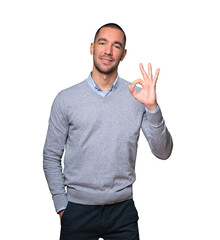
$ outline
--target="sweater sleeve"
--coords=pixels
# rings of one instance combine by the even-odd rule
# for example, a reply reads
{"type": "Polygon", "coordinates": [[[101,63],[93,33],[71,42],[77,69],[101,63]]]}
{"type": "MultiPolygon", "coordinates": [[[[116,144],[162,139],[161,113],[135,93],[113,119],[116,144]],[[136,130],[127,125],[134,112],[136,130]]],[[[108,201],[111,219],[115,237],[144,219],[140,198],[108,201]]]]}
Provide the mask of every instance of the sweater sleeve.
{"type": "Polygon", "coordinates": [[[69,127],[67,115],[65,109],[65,105],[63,101],[62,95],[59,93],[55,99],[52,106],[49,120],[49,124],[45,143],[43,151],[43,166],[48,185],[53,199],[56,211],[58,212],[59,209],[64,209],[67,204],[67,199],[64,182],[61,160],[63,155],[64,149],[68,134],[68,129],[69,127]]]}
{"type": "Polygon", "coordinates": [[[157,158],[164,160],[168,159],[171,154],[173,146],[173,143],[172,138],[165,124],[160,108],[158,108],[157,111],[152,112],[148,111],[145,108],[145,111],[143,115],[142,123],[141,127],[144,134],[148,142],[152,152],[157,158]]]}

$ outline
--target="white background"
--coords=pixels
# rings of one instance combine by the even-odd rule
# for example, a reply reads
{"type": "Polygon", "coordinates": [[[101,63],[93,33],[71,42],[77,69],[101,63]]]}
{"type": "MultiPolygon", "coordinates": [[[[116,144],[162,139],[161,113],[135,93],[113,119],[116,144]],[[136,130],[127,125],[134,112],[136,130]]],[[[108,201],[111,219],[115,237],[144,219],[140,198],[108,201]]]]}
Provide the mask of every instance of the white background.
{"type": "Polygon", "coordinates": [[[219,186],[220,182],[219,143],[219,79],[220,48],[219,25],[220,21],[218,1],[189,0],[181,1],[174,0],[130,1],[98,1],[46,1],[15,1],[6,0],[0,2],[0,76],[1,92],[0,96],[1,112],[0,124],[1,148],[1,172],[0,176],[1,190],[1,239],[16,239],[49,240],[59,239],[60,223],[59,218],[56,214],[42,168],[42,151],[46,135],[48,121],[51,104],[56,94],[63,89],[84,80],[92,69],[92,57],[89,53],[89,46],[92,41],[96,30],[102,25],[109,22],[115,22],[123,27],[127,35],[127,44],[128,54],[119,67],[119,75],[131,82],[141,76],[138,63],[142,61],[145,67],[151,61],[154,72],[157,67],[161,69],[157,87],[158,100],[165,120],[174,140],[174,148],[172,156],[166,161],[158,160],[151,154],[146,139],[141,135],[139,143],[136,169],[138,178],[134,186],[134,197],[139,214],[140,238],[144,240],[220,239],[220,201],[219,186]]]}

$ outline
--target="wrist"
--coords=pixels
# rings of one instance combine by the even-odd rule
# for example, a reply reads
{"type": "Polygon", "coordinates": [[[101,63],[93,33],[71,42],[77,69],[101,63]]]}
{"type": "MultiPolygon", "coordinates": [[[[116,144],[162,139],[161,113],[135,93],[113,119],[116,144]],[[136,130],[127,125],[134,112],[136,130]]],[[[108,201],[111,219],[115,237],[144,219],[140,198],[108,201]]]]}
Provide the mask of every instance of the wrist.
{"type": "Polygon", "coordinates": [[[62,210],[58,212],[58,213],[60,217],[61,219],[63,214],[65,210],[65,209],[62,210]]]}
{"type": "Polygon", "coordinates": [[[157,103],[153,105],[145,105],[145,106],[149,111],[153,111],[157,109],[158,105],[157,103]]]}

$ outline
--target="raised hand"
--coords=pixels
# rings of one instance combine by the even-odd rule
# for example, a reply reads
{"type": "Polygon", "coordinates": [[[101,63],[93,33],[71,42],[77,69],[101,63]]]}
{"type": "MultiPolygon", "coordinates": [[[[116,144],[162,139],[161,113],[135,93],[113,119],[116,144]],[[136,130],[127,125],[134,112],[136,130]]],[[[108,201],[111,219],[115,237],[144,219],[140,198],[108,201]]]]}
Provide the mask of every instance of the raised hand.
{"type": "Polygon", "coordinates": [[[142,103],[146,106],[148,110],[152,111],[156,109],[158,105],[157,106],[156,91],[156,85],[159,73],[159,68],[156,69],[156,72],[154,77],[153,78],[152,71],[152,67],[150,63],[148,65],[148,75],[145,71],[142,62],[139,66],[144,80],[140,79],[140,78],[136,80],[131,84],[133,85],[129,85],[129,90],[135,99],[142,103]],[[134,89],[137,84],[140,84],[142,87],[141,91],[138,92],[134,90],[134,89]]]}

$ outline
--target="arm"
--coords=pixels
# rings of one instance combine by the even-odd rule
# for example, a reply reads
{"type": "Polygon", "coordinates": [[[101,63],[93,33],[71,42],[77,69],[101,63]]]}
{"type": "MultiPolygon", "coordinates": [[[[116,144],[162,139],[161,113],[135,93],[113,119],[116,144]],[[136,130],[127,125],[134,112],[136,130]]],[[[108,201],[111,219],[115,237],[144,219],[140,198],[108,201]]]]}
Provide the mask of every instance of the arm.
{"type": "Polygon", "coordinates": [[[165,122],[162,116],[161,109],[160,111],[159,105],[157,109],[155,112],[151,112],[147,110],[146,110],[143,116],[141,128],[148,142],[150,147],[153,154],[160,159],[164,160],[168,159],[171,154],[173,146],[173,143],[172,138],[165,124],[165,122]]]}
{"type": "Polygon", "coordinates": [[[65,189],[63,176],[62,171],[61,159],[64,151],[64,147],[67,139],[69,125],[65,111],[65,105],[62,101],[62,97],[61,94],[58,94],[53,103],[50,116],[48,130],[43,153],[43,167],[50,191],[51,192],[55,207],[57,212],[66,207],[67,203],[67,199],[65,189]]]}
{"type": "Polygon", "coordinates": [[[142,64],[140,64],[140,69],[144,80],[140,79],[135,80],[130,86],[129,84],[129,90],[135,99],[144,104],[146,109],[142,119],[142,123],[141,127],[145,136],[147,139],[151,149],[152,153],[157,157],[161,159],[167,159],[171,154],[173,145],[172,138],[167,128],[163,119],[161,111],[157,103],[156,94],[156,85],[159,74],[159,69],[157,69],[154,77],[153,78],[151,65],[149,62],[148,67],[148,75],[145,71],[142,64]],[[142,91],[136,92],[134,88],[139,83],[142,87],[142,91]]]}

